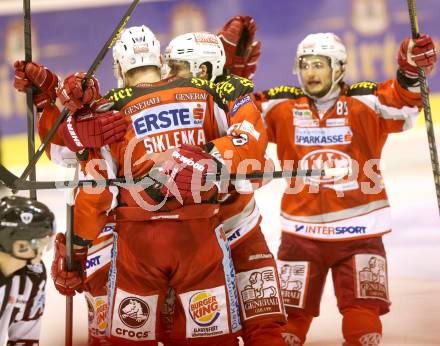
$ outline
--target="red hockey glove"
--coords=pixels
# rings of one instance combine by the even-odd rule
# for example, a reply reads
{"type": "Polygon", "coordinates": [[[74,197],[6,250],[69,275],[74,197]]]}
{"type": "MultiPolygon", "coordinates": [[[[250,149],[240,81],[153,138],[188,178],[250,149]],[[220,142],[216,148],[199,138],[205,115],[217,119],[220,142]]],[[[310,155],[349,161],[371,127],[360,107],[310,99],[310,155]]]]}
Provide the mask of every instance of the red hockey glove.
{"type": "Polygon", "coordinates": [[[261,42],[259,41],[254,41],[250,47],[249,50],[249,54],[247,60],[244,65],[242,72],[236,73],[238,75],[245,78],[251,79],[253,78],[257,68],[257,62],[260,56],[261,52],[261,42]]]}
{"type": "Polygon", "coordinates": [[[193,145],[183,145],[179,148],[171,149],[159,156],[156,164],[150,172],[150,176],[154,179],[162,183],[160,191],[164,196],[173,196],[179,199],[181,198],[201,196],[202,201],[210,200],[216,196],[218,192],[217,186],[213,183],[207,183],[205,173],[215,173],[220,172],[221,166],[220,162],[197,146],[193,145]]]}
{"type": "Polygon", "coordinates": [[[67,117],[60,127],[60,132],[67,147],[72,151],[77,152],[85,148],[97,148],[120,141],[125,136],[127,129],[127,124],[122,113],[109,109],[113,104],[103,100],[97,102],[91,106],[85,106],[74,114],[67,117]]]}
{"type": "Polygon", "coordinates": [[[87,255],[87,248],[77,249],[73,249],[73,258],[74,266],[73,271],[67,271],[66,243],[66,239],[64,233],[57,233],[55,240],[55,244],[54,259],[51,268],[51,275],[56,288],[62,295],[71,296],[75,295],[75,292],[81,293],[84,289],[85,268],[87,255]]]}
{"type": "Polygon", "coordinates": [[[63,106],[67,108],[72,113],[86,105],[90,104],[94,101],[100,99],[99,85],[99,81],[93,76],[87,81],[86,86],[84,92],[82,86],[82,82],[86,74],[87,73],[81,72],[68,76],[64,81],[62,87],[58,89],[57,94],[63,106]]]}
{"type": "Polygon", "coordinates": [[[218,34],[219,37],[223,44],[225,49],[226,59],[225,67],[229,70],[230,73],[247,78],[252,78],[256,70],[257,62],[260,56],[261,44],[259,41],[255,41],[256,24],[253,18],[248,16],[235,16],[227,22],[218,34]]]}
{"type": "Polygon", "coordinates": [[[437,56],[432,38],[428,35],[424,34],[415,40],[407,38],[401,43],[397,58],[398,63],[400,68],[408,77],[415,78],[418,76],[417,67],[420,67],[424,69],[426,76],[432,71],[437,60],[437,56]]]}
{"type": "Polygon", "coordinates": [[[58,77],[44,66],[33,62],[17,61],[14,64],[15,73],[14,80],[14,87],[19,91],[26,92],[26,89],[33,86],[37,89],[33,96],[33,102],[37,108],[43,108],[47,105],[55,102],[56,98],[56,91],[59,81],[58,77]]]}

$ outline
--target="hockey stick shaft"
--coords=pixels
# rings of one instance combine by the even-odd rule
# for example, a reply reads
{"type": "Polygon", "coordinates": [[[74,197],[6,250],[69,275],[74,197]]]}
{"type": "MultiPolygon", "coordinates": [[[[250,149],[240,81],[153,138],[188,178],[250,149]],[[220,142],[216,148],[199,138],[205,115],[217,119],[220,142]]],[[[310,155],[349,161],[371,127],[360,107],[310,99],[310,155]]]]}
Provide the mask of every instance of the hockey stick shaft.
{"type": "MultiPolygon", "coordinates": [[[[69,189],[65,192],[66,194],[66,248],[67,268],[68,272],[73,270],[73,247],[72,238],[74,226],[74,211],[75,193],[75,189],[69,189]]],[[[73,296],[66,296],[66,310],[65,333],[65,346],[72,346],[73,342],[73,296]]],[[[76,168],[75,173],[74,179],[76,180],[78,177],[78,168],[76,168]]]]}
{"type": "Polygon", "coordinates": [[[221,174],[223,173],[212,174],[208,173],[206,176],[208,181],[238,181],[243,180],[266,179],[291,178],[295,177],[328,176],[343,176],[351,173],[351,170],[347,168],[329,168],[331,169],[304,170],[282,171],[254,172],[248,173],[230,174],[221,174]]]}
{"type": "MultiPolygon", "coordinates": [[[[73,189],[66,190],[66,198],[67,202],[66,207],[66,247],[67,269],[68,271],[72,271],[73,266],[72,255],[72,242],[73,220],[73,202],[71,202],[73,199],[73,189]]],[[[72,346],[73,342],[73,296],[66,296],[66,309],[65,332],[65,346],[72,346]]]]}
{"type": "MultiPolygon", "coordinates": [[[[140,0],[134,0],[115,29],[112,33],[107,41],[100,51],[87,72],[84,80],[83,81],[83,88],[88,80],[96,71],[102,62],[107,53],[112,47],[116,41],[119,33],[123,30],[140,0]]],[[[64,107],[61,113],[54,123],[52,127],[33,156],[31,158],[26,168],[20,177],[21,180],[25,180],[43,153],[45,149],[52,139],[63,121],[68,116],[69,111],[64,107]]]]}
{"type": "MultiPolygon", "coordinates": [[[[33,93],[32,88],[27,88],[26,93],[27,126],[28,155],[29,163],[35,152],[35,120],[33,102],[33,93]]],[[[31,15],[30,0],[23,0],[24,26],[24,41],[25,57],[25,61],[28,62],[32,61],[32,48],[31,15]]],[[[30,180],[36,180],[36,167],[34,166],[30,168],[29,174],[30,180]]],[[[30,198],[35,199],[37,198],[36,191],[34,190],[29,190],[30,198]]]]}
{"type": "MultiPolygon", "coordinates": [[[[424,70],[419,67],[418,70],[418,75],[423,105],[426,128],[432,167],[436,192],[438,208],[440,214],[440,178],[439,163],[432,117],[427,82],[424,70]]],[[[416,13],[415,0],[407,0],[412,36],[413,39],[419,38],[420,34],[417,15],[416,13]]]]}
{"type": "MultiPolygon", "coordinates": [[[[22,190],[37,189],[35,190],[46,189],[60,189],[80,187],[95,187],[116,186],[120,187],[137,185],[149,187],[158,180],[154,180],[147,176],[143,178],[120,178],[96,180],[77,180],[55,181],[23,181],[14,175],[2,165],[0,165],[0,178],[7,187],[11,189],[22,190]]],[[[345,176],[351,174],[351,170],[347,168],[332,168],[321,170],[304,170],[282,171],[260,172],[255,172],[244,174],[209,174],[205,177],[207,181],[235,181],[259,179],[268,179],[287,178],[300,177],[345,176]]]]}

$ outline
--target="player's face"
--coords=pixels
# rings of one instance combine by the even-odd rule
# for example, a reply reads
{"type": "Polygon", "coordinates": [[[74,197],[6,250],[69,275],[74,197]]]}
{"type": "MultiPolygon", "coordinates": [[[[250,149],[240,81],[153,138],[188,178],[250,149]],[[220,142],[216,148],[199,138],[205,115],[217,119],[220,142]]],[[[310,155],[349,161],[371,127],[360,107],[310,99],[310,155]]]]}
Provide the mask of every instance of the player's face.
{"type": "Polygon", "coordinates": [[[31,240],[17,240],[13,243],[12,247],[12,251],[13,255],[17,258],[24,259],[30,259],[37,260],[37,262],[41,260],[41,257],[44,251],[51,243],[52,237],[48,236],[44,238],[35,239],[31,240]]]}
{"type": "Polygon", "coordinates": [[[323,96],[327,94],[330,89],[332,85],[332,69],[329,62],[328,58],[321,56],[309,55],[311,56],[305,56],[300,59],[299,66],[299,71],[305,90],[308,94],[318,98],[323,96]]]}
{"type": "Polygon", "coordinates": [[[31,246],[30,242],[26,240],[16,240],[13,244],[12,248],[12,252],[14,256],[19,258],[22,259],[31,259],[35,257],[35,253],[31,246]]]}
{"type": "Polygon", "coordinates": [[[197,74],[197,78],[199,78],[205,80],[209,80],[210,78],[209,79],[208,69],[206,65],[205,64],[201,64],[199,68],[199,72],[197,74]]]}

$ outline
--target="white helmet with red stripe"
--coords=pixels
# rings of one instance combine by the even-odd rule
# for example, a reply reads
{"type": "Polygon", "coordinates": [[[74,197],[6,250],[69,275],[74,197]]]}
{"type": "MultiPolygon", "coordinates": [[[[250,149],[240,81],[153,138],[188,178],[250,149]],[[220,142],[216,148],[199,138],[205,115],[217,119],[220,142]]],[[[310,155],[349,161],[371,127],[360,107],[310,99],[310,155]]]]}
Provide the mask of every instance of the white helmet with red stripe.
{"type": "MultiPolygon", "coordinates": [[[[333,84],[332,87],[340,81],[343,77],[347,60],[347,55],[346,48],[338,36],[332,33],[318,33],[307,35],[300,43],[297,48],[296,56],[296,60],[294,68],[294,75],[299,71],[299,64],[302,57],[309,55],[317,55],[329,58],[332,71],[332,80],[333,84]],[[335,74],[340,68],[342,71],[341,75],[335,81],[335,74]]],[[[301,85],[302,83],[301,78],[299,78],[301,85]]]]}
{"type": "Polygon", "coordinates": [[[208,32],[194,32],[181,35],[178,36],[171,41],[165,51],[165,61],[167,62],[171,60],[180,61],[185,61],[189,63],[191,72],[195,77],[199,71],[199,67],[204,63],[209,62],[212,67],[212,76],[211,81],[223,74],[223,69],[226,59],[223,44],[217,36],[208,32]]]}
{"type": "Polygon", "coordinates": [[[150,29],[144,25],[140,26],[135,26],[127,28],[124,30],[116,42],[113,48],[113,55],[115,67],[115,76],[118,80],[119,84],[126,72],[132,69],[143,66],[152,66],[161,67],[160,47],[160,43],[150,29]]]}

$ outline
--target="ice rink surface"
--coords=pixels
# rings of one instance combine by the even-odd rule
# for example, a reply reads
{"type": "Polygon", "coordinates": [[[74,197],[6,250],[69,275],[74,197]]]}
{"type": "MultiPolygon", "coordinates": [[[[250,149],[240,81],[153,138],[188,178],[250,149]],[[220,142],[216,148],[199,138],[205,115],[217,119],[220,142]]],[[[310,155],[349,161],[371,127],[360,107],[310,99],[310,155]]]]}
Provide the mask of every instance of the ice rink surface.
{"type": "MultiPolygon", "coordinates": [[[[383,155],[384,167],[383,172],[392,209],[392,218],[393,232],[384,237],[388,257],[389,287],[392,303],[391,312],[383,317],[383,345],[440,345],[440,219],[436,200],[425,130],[423,128],[396,135],[391,135],[385,147],[383,155]]],[[[313,321],[306,345],[329,346],[342,344],[341,329],[341,319],[337,310],[330,277],[329,275],[321,306],[321,316],[313,321]]],[[[264,218],[262,228],[271,249],[275,254],[279,242],[280,232],[279,215],[279,203],[284,186],[283,180],[275,180],[257,192],[257,200],[264,218]]],[[[64,346],[65,297],[58,295],[50,279],[47,285],[47,303],[43,323],[41,346],[64,346]]],[[[74,345],[85,345],[87,336],[87,310],[84,298],[78,294],[74,299],[74,345]]],[[[42,191],[38,193],[39,199],[49,205],[56,213],[58,231],[65,229],[65,209],[64,194],[59,191],[42,191]]],[[[61,173],[56,173],[55,168],[41,167],[38,176],[42,180],[62,177],[61,173]]],[[[52,254],[48,253],[44,262],[49,268],[52,254]]],[[[274,147],[270,146],[269,152],[274,153],[274,147]]]]}

